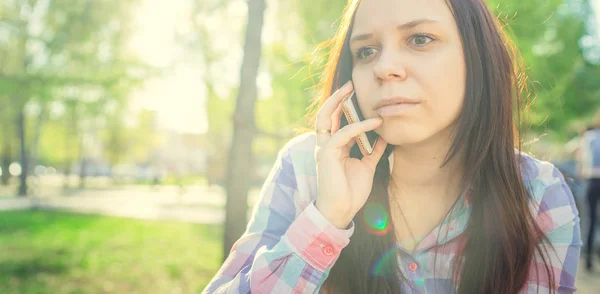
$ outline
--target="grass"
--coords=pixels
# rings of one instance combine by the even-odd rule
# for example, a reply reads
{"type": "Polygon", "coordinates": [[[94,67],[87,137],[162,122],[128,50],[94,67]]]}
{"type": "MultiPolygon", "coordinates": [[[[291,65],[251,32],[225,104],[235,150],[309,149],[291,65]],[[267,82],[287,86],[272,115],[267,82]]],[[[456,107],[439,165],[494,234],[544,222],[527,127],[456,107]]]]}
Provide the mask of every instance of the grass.
{"type": "Polygon", "coordinates": [[[82,215],[58,212],[30,211],[0,212],[0,293],[141,293],[200,293],[220,266],[222,230],[220,226],[160,221],[148,221],[100,216],[82,215]]]}

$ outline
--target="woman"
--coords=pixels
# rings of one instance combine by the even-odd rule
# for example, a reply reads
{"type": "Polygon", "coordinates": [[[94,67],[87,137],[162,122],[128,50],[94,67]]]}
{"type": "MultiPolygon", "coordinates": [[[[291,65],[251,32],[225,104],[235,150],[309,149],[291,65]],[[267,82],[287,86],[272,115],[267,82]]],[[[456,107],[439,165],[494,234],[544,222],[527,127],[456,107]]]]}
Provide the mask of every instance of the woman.
{"type": "Polygon", "coordinates": [[[588,181],[586,197],[587,199],[589,218],[589,224],[586,243],[586,268],[589,272],[593,272],[593,258],[595,235],[597,219],[597,206],[600,199],[600,110],[595,116],[593,123],[582,136],[581,154],[580,163],[580,177],[588,181]]]}
{"type": "Polygon", "coordinates": [[[330,59],[324,74],[322,96],[316,100],[315,132],[298,136],[284,147],[265,185],[246,232],[235,244],[227,260],[207,288],[206,293],[452,293],[570,293],[575,291],[574,283],[580,248],[579,219],[572,195],[560,173],[551,164],[536,160],[515,150],[515,130],[513,126],[513,99],[519,97],[517,75],[514,71],[513,51],[482,0],[356,0],[349,3],[331,49],[330,59]],[[365,121],[348,125],[342,124],[340,102],[352,92],[356,92],[365,121]],[[355,137],[372,129],[380,136],[372,154],[364,156],[355,145],[355,137]]]}

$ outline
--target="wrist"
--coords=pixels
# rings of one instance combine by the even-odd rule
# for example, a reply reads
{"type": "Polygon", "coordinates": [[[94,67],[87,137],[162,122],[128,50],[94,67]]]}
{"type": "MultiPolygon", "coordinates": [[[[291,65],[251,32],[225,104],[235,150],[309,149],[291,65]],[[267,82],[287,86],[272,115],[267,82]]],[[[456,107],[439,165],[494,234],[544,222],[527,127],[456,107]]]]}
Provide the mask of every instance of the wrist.
{"type": "Polygon", "coordinates": [[[348,213],[344,213],[336,209],[329,209],[327,205],[323,205],[315,201],[315,206],[320,213],[334,226],[339,229],[344,230],[348,228],[353,218],[353,214],[351,217],[348,213]]]}

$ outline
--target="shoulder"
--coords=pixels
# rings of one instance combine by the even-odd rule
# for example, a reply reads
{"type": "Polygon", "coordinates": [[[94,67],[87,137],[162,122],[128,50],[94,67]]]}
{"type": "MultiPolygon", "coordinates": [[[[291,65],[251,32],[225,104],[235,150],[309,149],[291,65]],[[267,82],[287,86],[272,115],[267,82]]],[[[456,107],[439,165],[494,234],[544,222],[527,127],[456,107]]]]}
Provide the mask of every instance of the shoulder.
{"type": "Polygon", "coordinates": [[[296,176],[307,176],[316,175],[316,166],[314,156],[314,152],[316,144],[316,134],[312,131],[307,133],[299,134],[287,142],[285,146],[280,151],[279,156],[285,161],[290,164],[293,169],[296,176]]]}
{"type": "MultiPolygon", "coordinates": [[[[310,202],[316,198],[317,190],[316,161],[315,163],[314,152],[316,144],[316,134],[312,132],[297,135],[288,141],[280,150],[277,159],[269,177],[266,182],[275,184],[280,189],[291,189],[288,194],[293,195],[291,203],[294,203],[297,214],[305,208],[310,202]]],[[[286,197],[277,196],[279,203],[286,197]]],[[[272,197],[280,194],[273,192],[272,197]]],[[[268,187],[274,187],[273,184],[268,187]]]]}
{"type": "Polygon", "coordinates": [[[591,129],[584,132],[583,137],[585,139],[591,140],[594,139],[598,139],[596,138],[600,137],[600,128],[594,128],[596,129],[591,129]]]}
{"type": "Polygon", "coordinates": [[[521,174],[526,185],[528,184],[534,184],[545,187],[565,180],[564,179],[558,168],[552,163],[538,159],[526,153],[518,153],[517,158],[519,159],[521,174]]]}
{"type": "MultiPolygon", "coordinates": [[[[578,213],[573,196],[570,189],[567,184],[563,175],[552,163],[540,160],[520,152],[519,157],[522,176],[524,183],[530,194],[530,203],[532,211],[537,218],[538,222],[542,219],[551,220],[551,223],[541,224],[542,227],[547,226],[557,227],[572,221],[578,216],[578,213]],[[542,215],[547,217],[540,218],[542,215]]],[[[545,231],[552,228],[546,228],[545,231]]]]}
{"type": "Polygon", "coordinates": [[[313,132],[308,132],[299,134],[294,137],[288,141],[282,150],[287,153],[305,152],[307,151],[314,152],[316,144],[316,134],[313,132]]]}

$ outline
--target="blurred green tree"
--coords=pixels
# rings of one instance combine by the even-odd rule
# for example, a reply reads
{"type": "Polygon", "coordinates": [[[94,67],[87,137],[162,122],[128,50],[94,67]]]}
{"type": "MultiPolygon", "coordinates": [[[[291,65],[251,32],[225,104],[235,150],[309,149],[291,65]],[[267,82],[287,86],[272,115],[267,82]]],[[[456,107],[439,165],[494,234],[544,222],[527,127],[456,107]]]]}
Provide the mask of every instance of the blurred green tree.
{"type": "MultiPolygon", "coordinates": [[[[81,161],[85,164],[85,151],[82,146],[82,125],[92,131],[97,128],[95,124],[104,113],[103,109],[111,99],[125,99],[133,86],[147,74],[148,68],[125,51],[124,42],[129,34],[130,14],[137,0],[83,1],[76,2],[65,0],[48,1],[28,0],[16,0],[0,3],[0,28],[6,37],[0,53],[3,62],[0,66],[0,98],[0,102],[8,105],[3,110],[8,124],[16,127],[22,171],[20,178],[19,195],[27,195],[27,179],[30,167],[36,163],[38,154],[48,154],[39,150],[42,130],[48,117],[49,106],[56,101],[65,108],[65,123],[68,129],[66,133],[64,159],[66,170],[70,170],[70,162],[76,159],[72,139],[79,136],[76,140],[81,161]]],[[[13,135],[4,133],[2,146],[6,146],[2,162],[15,160],[12,145],[13,135]]],[[[86,171],[83,164],[81,170],[86,171]]]]}

